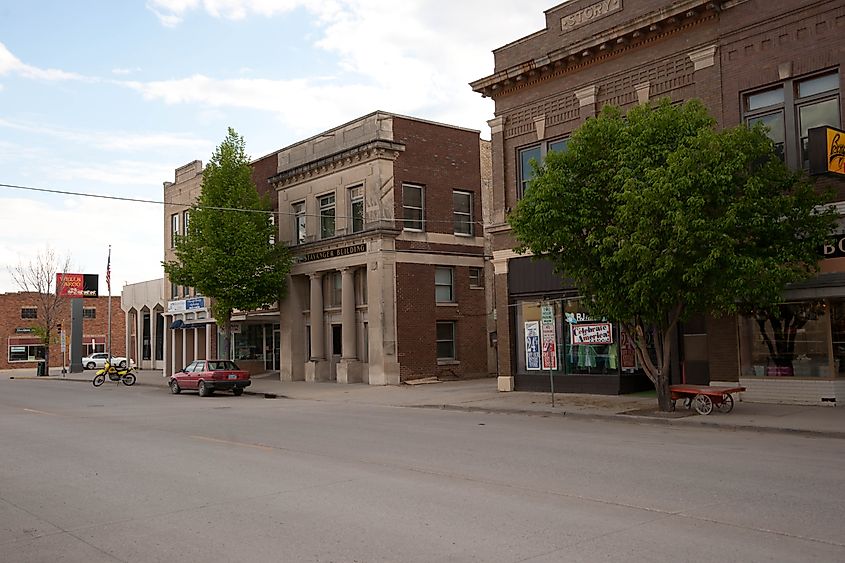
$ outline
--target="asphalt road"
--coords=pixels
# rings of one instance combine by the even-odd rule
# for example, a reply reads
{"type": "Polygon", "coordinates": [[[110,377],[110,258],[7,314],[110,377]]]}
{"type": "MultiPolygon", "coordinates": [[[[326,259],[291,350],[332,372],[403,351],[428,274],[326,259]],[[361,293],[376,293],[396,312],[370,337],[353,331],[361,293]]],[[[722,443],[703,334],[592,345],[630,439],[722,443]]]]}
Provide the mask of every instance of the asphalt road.
{"type": "Polygon", "coordinates": [[[191,393],[173,397],[161,388],[107,384],[101,388],[74,382],[0,379],[0,562],[219,561],[454,562],[659,561],[845,561],[845,441],[798,436],[521,416],[224,395],[202,399],[191,393]]]}

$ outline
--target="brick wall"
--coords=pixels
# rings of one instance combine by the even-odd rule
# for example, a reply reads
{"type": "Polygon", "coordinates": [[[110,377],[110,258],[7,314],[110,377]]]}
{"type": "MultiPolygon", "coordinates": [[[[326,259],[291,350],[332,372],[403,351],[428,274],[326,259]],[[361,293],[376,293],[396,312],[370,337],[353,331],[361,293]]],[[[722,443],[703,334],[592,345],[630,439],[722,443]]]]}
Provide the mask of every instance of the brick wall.
{"type": "MultiPolygon", "coordinates": [[[[7,369],[35,367],[35,362],[9,362],[9,348],[10,338],[33,338],[34,334],[16,334],[14,329],[39,326],[39,322],[43,320],[43,314],[40,308],[37,294],[20,292],[0,294],[0,341],[2,345],[0,352],[0,369],[7,369]],[[21,311],[22,307],[39,307],[38,319],[21,319],[21,311]]],[[[92,308],[96,310],[96,319],[83,318],[83,340],[92,337],[102,337],[106,341],[108,334],[108,296],[93,298],[85,298],[83,304],[85,309],[92,308]]],[[[125,314],[120,307],[120,296],[112,296],[112,321],[111,325],[112,353],[116,356],[125,356],[125,314]]],[[[70,344],[70,300],[66,300],[59,317],[67,336],[68,353],[70,344]]],[[[50,367],[62,367],[62,356],[57,333],[50,351],[50,367]]]]}
{"type": "Polygon", "coordinates": [[[484,290],[469,288],[469,268],[459,266],[454,267],[455,304],[435,305],[435,265],[400,263],[396,265],[398,354],[402,380],[452,374],[461,377],[487,375],[487,336],[485,326],[486,312],[484,290]],[[456,354],[458,363],[438,365],[436,351],[436,321],[456,321],[456,354]]]}

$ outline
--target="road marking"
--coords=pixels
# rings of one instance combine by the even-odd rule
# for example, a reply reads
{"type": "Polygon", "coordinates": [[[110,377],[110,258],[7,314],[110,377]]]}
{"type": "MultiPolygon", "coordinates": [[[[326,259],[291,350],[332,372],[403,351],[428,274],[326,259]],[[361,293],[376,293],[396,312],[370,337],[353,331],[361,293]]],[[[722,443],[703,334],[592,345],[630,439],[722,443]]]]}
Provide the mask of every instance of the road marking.
{"type": "Polygon", "coordinates": [[[218,439],[204,436],[194,435],[190,437],[200,440],[217,443],[224,444],[260,449],[266,451],[274,451],[274,448],[267,446],[258,444],[246,443],[241,442],[218,439]]]}
{"type": "Polygon", "coordinates": [[[52,413],[43,411],[35,410],[33,409],[23,408],[24,411],[37,414],[41,414],[51,416],[59,416],[55,413],[52,413]]]}

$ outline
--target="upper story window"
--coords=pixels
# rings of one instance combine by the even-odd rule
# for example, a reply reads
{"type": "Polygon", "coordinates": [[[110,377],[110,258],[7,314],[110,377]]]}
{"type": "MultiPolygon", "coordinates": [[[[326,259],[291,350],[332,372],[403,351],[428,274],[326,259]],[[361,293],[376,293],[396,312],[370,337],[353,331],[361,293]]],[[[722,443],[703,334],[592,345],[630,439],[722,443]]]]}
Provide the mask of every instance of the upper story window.
{"type": "Polygon", "coordinates": [[[82,313],[83,319],[95,319],[96,317],[96,308],[92,307],[84,307],[82,313]]]}
{"type": "Polygon", "coordinates": [[[453,193],[453,212],[454,234],[473,236],[473,196],[472,192],[454,190],[453,193]]]}
{"type": "Polygon", "coordinates": [[[179,225],[180,217],[179,213],[175,213],[171,215],[171,248],[175,247],[180,233],[179,229],[179,225]]]}
{"type": "Polygon", "coordinates": [[[174,299],[178,298],[179,294],[179,285],[171,282],[171,298],[174,299]]]}
{"type": "Polygon", "coordinates": [[[363,231],[364,227],[364,185],[359,185],[349,189],[349,193],[351,216],[351,232],[355,233],[363,231]]]}
{"type": "Polygon", "coordinates": [[[334,271],[328,276],[329,290],[329,294],[328,305],[331,307],[340,307],[342,303],[342,274],[338,271],[334,271]]]}
{"type": "Polygon", "coordinates": [[[790,167],[795,169],[808,166],[807,143],[809,129],[825,125],[840,127],[839,78],[838,71],[805,78],[788,80],[774,87],[743,95],[744,120],[749,126],[761,122],[767,127],[769,137],[773,142],[777,153],[790,167]]]}
{"type": "Polygon", "coordinates": [[[518,150],[518,197],[522,198],[528,189],[528,185],[534,176],[534,169],[531,163],[533,160],[540,165],[548,152],[562,152],[566,151],[569,142],[569,138],[557,139],[543,143],[530,146],[518,150]]]}
{"type": "Polygon", "coordinates": [[[321,239],[332,238],[335,234],[335,194],[332,193],[319,198],[320,222],[320,233],[321,239]]]}
{"type": "Polygon", "coordinates": [[[424,189],[421,185],[403,184],[403,212],[404,226],[405,230],[424,231],[424,189]]]}
{"type": "Polygon", "coordinates": [[[295,244],[303,244],[306,240],[306,225],[305,202],[297,202],[292,205],[292,207],[294,218],[294,240],[295,244]]]}
{"type": "Polygon", "coordinates": [[[435,299],[437,303],[454,303],[454,272],[453,268],[447,267],[437,267],[435,270],[435,299]]]}
{"type": "Polygon", "coordinates": [[[21,319],[37,319],[37,307],[22,307],[21,310],[21,319]]]}
{"type": "Polygon", "coordinates": [[[190,210],[185,210],[182,215],[183,227],[183,233],[184,235],[188,235],[188,229],[190,213],[190,210]]]}
{"type": "Polygon", "coordinates": [[[469,267],[469,284],[471,288],[484,288],[484,272],[483,268],[477,267],[469,267]]]}
{"type": "Polygon", "coordinates": [[[269,238],[269,242],[271,245],[275,244],[276,240],[277,227],[276,226],[276,216],[274,212],[270,212],[269,217],[269,221],[272,226],[272,230],[271,234],[269,238]]]}

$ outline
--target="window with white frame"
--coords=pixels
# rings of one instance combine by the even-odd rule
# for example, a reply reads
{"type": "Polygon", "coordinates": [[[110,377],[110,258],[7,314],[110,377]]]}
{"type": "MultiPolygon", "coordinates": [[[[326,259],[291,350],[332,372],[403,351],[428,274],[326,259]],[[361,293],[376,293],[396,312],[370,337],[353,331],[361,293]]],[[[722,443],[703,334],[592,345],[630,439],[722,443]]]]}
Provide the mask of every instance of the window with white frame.
{"type": "Polygon", "coordinates": [[[410,184],[403,184],[403,210],[404,228],[407,230],[420,231],[424,231],[424,190],[423,186],[410,184]]]}
{"type": "Polygon", "coordinates": [[[306,240],[306,219],[305,202],[297,202],[292,205],[292,207],[294,218],[294,240],[295,244],[303,244],[306,240]]]}
{"type": "Polygon", "coordinates": [[[323,196],[319,198],[320,222],[320,231],[321,239],[331,238],[331,237],[335,236],[335,194],[331,193],[323,196]]]}
{"type": "Polygon", "coordinates": [[[182,215],[183,227],[183,234],[187,236],[188,234],[188,229],[190,213],[190,210],[185,210],[182,215]]]}
{"type": "Polygon", "coordinates": [[[450,267],[435,267],[435,293],[436,303],[454,303],[454,270],[450,267]]]}
{"type": "Polygon", "coordinates": [[[349,195],[351,215],[350,223],[351,232],[355,233],[363,231],[364,227],[364,185],[359,185],[349,189],[349,195]]]}
{"type": "Polygon", "coordinates": [[[272,231],[269,238],[269,244],[273,245],[276,241],[276,234],[277,230],[276,223],[276,216],[274,212],[269,212],[269,222],[272,227],[272,231]]]}
{"type": "Polygon", "coordinates": [[[438,360],[456,360],[456,348],[455,341],[456,325],[455,321],[436,321],[436,351],[438,360]]]}
{"type": "Polygon", "coordinates": [[[175,247],[177,243],[179,235],[179,231],[180,217],[179,213],[175,213],[171,215],[171,247],[175,247]]]}
{"type": "Polygon", "coordinates": [[[453,212],[454,234],[472,236],[474,232],[473,225],[473,196],[472,192],[456,190],[453,193],[453,212]]]}
{"type": "Polygon", "coordinates": [[[839,128],[841,124],[839,93],[839,73],[835,71],[797,79],[791,79],[772,87],[747,93],[743,97],[744,120],[749,126],[760,122],[767,127],[769,137],[773,142],[777,153],[791,168],[796,169],[808,166],[807,143],[809,129],[826,125],[839,128]]]}
{"type": "Polygon", "coordinates": [[[9,344],[8,355],[9,362],[18,362],[33,361],[45,358],[45,349],[43,345],[15,344],[9,344]]]}
{"type": "Polygon", "coordinates": [[[469,267],[469,284],[471,288],[484,288],[484,272],[483,268],[477,267],[469,267]]]}

